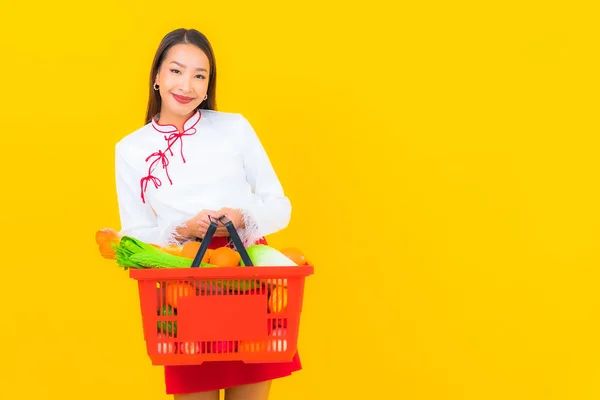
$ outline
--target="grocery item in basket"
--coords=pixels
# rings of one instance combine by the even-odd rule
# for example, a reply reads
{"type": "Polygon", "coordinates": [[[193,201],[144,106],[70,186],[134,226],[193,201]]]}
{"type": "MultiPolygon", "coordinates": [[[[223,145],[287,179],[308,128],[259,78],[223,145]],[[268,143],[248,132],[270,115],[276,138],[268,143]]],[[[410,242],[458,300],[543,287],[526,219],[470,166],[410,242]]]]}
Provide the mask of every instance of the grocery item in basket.
{"type": "MultiPolygon", "coordinates": [[[[158,333],[165,335],[169,334],[168,335],[172,337],[177,337],[177,321],[157,321],[157,329],[158,333]]],[[[162,316],[166,316],[170,317],[178,314],[173,308],[165,304],[162,309],[162,316]]]]}
{"type": "MultiPolygon", "coordinates": [[[[116,253],[114,245],[119,245],[122,235],[112,228],[102,228],[96,232],[95,240],[99,248],[99,251],[102,257],[108,259],[116,259],[116,253]]],[[[153,244],[149,245],[166,253],[178,256],[182,256],[182,246],[171,245],[163,247],[153,244]]]]}
{"type": "MultiPolygon", "coordinates": [[[[256,244],[250,246],[246,249],[249,257],[255,267],[266,267],[270,266],[277,267],[288,267],[298,266],[297,264],[278,250],[270,246],[262,244],[256,244]]],[[[287,287],[287,279],[278,282],[277,280],[266,279],[263,281],[269,284],[280,284],[287,287]]],[[[240,262],[243,266],[243,261],[240,262]]]]}
{"type": "Polygon", "coordinates": [[[274,314],[285,312],[287,307],[287,288],[282,286],[277,285],[272,291],[268,303],[268,308],[271,313],[274,314]]]}
{"type": "MultiPolygon", "coordinates": [[[[261,266],[275,266],[279,267],[288,266],[296,266],[298,265],[278,250],[270,246],[263,244],[257,244],[248,246],[246,250],[254,266],[260,267],[261,266]]],[[[243,260],[240,265],[244,265],[243,260]]]]}
{"type": "Polygon", "coordinates": [[[179,297],[190,296],[196,293],[196,289],[192,284],[185,282],[174,282],[166,284],[166,303],[174,308],[178,308],[178,301],[179,297]]]}
{"type": "MultiPolygon", "coordinates": [[[[192,266],[192,262],[199,250],[201,243],[197,241],[189,241],[180,246],[172,245],[164,247],[142,241],[126,235],[124,236],[112,228],[102,228],[96,232],[95,239],[102,257],[108,259],[116,259],[118,265],[126,270],[130,268],[186,268],[192,266]]],[[[302,251],[294,247],[289,247],[279,250],[264,244],[250,245],[246,250],[254,266],[287,266],[310,265],[302,251]]],[[[216,249],[206,249],[200,264],[201,267],[224,267],[245,266],[240,253],[228,246],[224,246],[216,249]]]]}
{"type": "MultiPolygon", "coordinates": [[[[116,260],[118,265],[126,270],[130,268],[189,268],[193,261],[187,258],[167,253],[159,249],[154,246],[129,236],[123,236],[118,245],[112,244],[116,252],[116,260]]],[[[201,263],[200,266],[207,267],[215,267],[206,263],[201,263]]]]}
{"type": "MultiPolygon", "coordinates": [[[[181,256],[187,258],[191,259],[193,260],[198,252],[199,248],[200,248],[201,242],[195,241],[196,240],[191,240],[184,243],[181,247],[181,256]]],[[[210,257],[213,250],[211,249],[207,249],[201,261],[208,264],[210,257]]]]}
{"type": "Polygon", "coordinates": [[[241,353],[265,352],[283,352],[287,351],[287,328],[277,328],[271,333],[266,341],[243,341],[240,343],[238,351],[241,353]]]}
{"type": "Polygon", "coordinates": [[[176,343],[173,342],[172,338],[164,334],[158,333],[157,338],[157,350],[159,354],[175,354],[177,349],[176,343]]]}
{"type": "Polygon", "coordinates": [[[109,228],[104,228],[97,231],[95,235],[95,240],[99,248],[101,256],[107,259],[115,259],[115,251],[112,244],[118,244],[121,238],[118,232],[113,229],[109,228]]]}
{"type": "Polygon", "coordinates": [[[298,265],[308,265],[308,262],[304,254],[300,249],[293,247],[286,247],[288,248],[280,249],[281,253],[298,265]]]}
{"type": "Polygon", "coordinates": [[[232,267],[239,266],[241,262],[241,257],[239,253],[231,248],[223,246],[224,247],[219,247],[213,250],[210,255],[210,264],[222,267],[232,267]]]}
{"type": "Polygon", "coordinates": [[[287,330],[284,328],[278,328],[269,336],[274,337],[280,339],[272,339],[267,342],[267,351],[283,352],[287,351],[287,340],[286,338],[287,334],[287,330]]]}
{"type": "Polygon", "coordinates": [[[261,281],[250,279],[210,279],[212,280],[198,282],[197,287],[197,294],[202,296],[211,295],[216,295],[221,294],[225,291],[239,292],[254,291],[258,291],[261,287],[261,281]]]}

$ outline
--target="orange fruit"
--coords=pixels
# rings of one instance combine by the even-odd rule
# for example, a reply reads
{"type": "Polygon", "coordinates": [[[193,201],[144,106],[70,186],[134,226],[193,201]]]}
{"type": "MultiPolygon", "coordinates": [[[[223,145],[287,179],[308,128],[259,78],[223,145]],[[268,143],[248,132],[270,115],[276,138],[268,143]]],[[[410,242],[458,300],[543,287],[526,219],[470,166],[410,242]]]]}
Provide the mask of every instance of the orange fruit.
{"type": "Polygon", "coordinates": [[[289,247],[282,250],[281,251],[282,255],[283,254],[290,259],[295,263],[300,266],[304,265],[306,261],[305,255],[304,255],[302,251],[296,248],[292,247],[289,247]]]}
{"type": "Polygon", "coordinates": [[[202,242],[193,241],[189,241],[185,243],[184,243],[182,247],[181,256],[186,258],[190,258],[193,259],[197,253],[200,247],[201,243],[202,242]]]}
{"type": "Polygon", "coordinates": [[[260,342],[250,341],[241,341],[239,345],[238,352],[243,353],[247,353],[260,352],[264,350],[263,347],[260,342]]]}
{"type": "Polygon", "coordinates": [[[166,300],[167,304],[174,308],[178,308],[178,299],[179,297],[195,295],[195,288],[191,284],[185,283],[168,283],[166,289],[166,300]]]}
{"type": "MultiPolygon", "coordinates": [[[[200,247],[201,242],[193,241],[187,241],[182,247],[180,256],[186,258],[190,259],[194,259],[200,247]]],[[[202,260],[203,263],[208,263],[211,255],[212,249],[207,249],[202,260]]]]}
{"type": "Polygon", "coordinates": [[[167,253],[173,255],[177,256],[181,256],[182,254],[182,249],[184,249],[180,246],[172,245],[170,245],[160,249],[167,253]]]}
{"type": "Polygon", "coordinates": [[[287,305],[287,288],[281,286],[277,286],[272,292],[268,303],[269,309],[272,313],[276,313],[285,312],[287,305]]]}
{"type": "Polygon", "coordinates": [[[216,265],[222,267],[231,267],[238,266],[240,262],[241,258],[240,254],[236,251],[229,247],[223,246],[213,250],[210,257],[210,264],[216,265]]]}
{"type": "Polygon", "coordinates": [[[182,248],[178,246],[172,245],[171,245],[164,247],[160,246],[156,244],[149,244],[153,247],[165,253],[177,256],[181,256],[181,254],[182,248]]]}
{"type": "Polygon", "coordinates": [[[97,231],[95,237],[96,242],[98,245],[101,256],[107,259],[115,259],[116,253],[114,249],[111,244],[118,245],[122,236],[118,232],[113,229],[109,228],[104,228],[97,231]]]}

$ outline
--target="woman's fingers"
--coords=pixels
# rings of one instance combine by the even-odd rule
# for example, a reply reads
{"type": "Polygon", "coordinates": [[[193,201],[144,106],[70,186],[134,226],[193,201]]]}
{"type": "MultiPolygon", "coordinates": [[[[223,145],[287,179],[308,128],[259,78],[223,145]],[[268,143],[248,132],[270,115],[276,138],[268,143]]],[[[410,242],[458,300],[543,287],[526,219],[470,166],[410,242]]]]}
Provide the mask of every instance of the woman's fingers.
{"type": "Polygon", "coordinates": [[[215,236],[228,236],[229,234],[228,230],[223,225],[219,225],[215,232],[215,236]]]}
{"type": "MultiPolygon", "coordinates": [[[[210,222],[207,216],[203,218],[198,220],[197,223],[197,230],[202,236],[203,237],[206,233],[210,225],[210,222]]],[[[222,236],[224,232],[226,234],[227,232],[226,228],[222,225],[218,225],[215,234],[218,236],[222,236]]]]}
{"type": "MultiPolygon", "coordinates": [[[[197,237],[203,238],[205,236],[211,221],[210,219],[214,220],[218,219],[218,214],[216,211],[208,210],[203,210],[192,220],[192,224],[191,228],[197,237]]],[[[229,233],[226,227],[219,223],[215,232],[215,236],[228,236],[229,233]]]]}

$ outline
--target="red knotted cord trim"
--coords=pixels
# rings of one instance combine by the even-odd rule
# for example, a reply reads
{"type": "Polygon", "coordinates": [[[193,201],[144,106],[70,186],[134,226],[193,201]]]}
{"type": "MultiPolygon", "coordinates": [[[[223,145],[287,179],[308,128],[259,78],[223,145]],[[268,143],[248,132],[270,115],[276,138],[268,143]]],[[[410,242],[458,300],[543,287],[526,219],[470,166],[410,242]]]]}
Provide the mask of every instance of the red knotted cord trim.
{"type": "Polygon", "coordinates": [[[167,177],[171,186],[173,182],[168,172],[169,160],[167,156],[167,151],[173,156],[172,148],[178,140],[180,143],[180,152],[183,162],[186,162],[183,152],[183,142],[182,137],[194,135],[197,131],[193,127],[183,132],[177,132],[164,137],[167,142],[167,146],[164,151],[160,150],[151,154],[151,155],[146,158],[146,162],[153,159],[148,168],[148,175],[144,177],[140,180],[142,202],[145,203],[145,194],[149,182],[152,182],[157,190],[162,184],[161,180],[157,177],[153,175],[155,168],[160,164],[165,171],[167,177]]]}

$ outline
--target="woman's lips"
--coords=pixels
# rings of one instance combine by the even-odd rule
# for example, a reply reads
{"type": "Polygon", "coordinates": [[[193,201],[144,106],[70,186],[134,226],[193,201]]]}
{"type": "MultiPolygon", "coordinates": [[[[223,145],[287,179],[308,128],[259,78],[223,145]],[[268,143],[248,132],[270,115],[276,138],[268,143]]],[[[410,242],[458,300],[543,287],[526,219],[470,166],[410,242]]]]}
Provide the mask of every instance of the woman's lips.
{"type": "Polygon", "coordinates": [[[187,97],[178,95],[171,93],[172,95],[179,103],[186,104],[194,100],[194,98],[187,97]]]}

